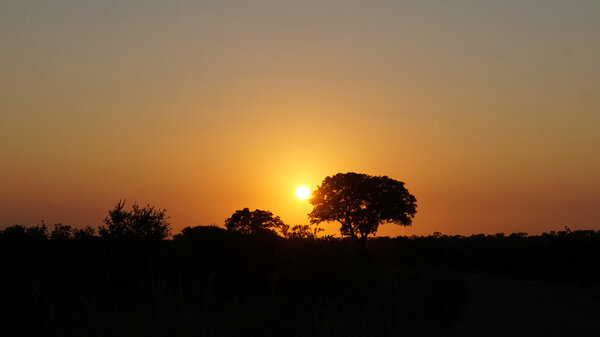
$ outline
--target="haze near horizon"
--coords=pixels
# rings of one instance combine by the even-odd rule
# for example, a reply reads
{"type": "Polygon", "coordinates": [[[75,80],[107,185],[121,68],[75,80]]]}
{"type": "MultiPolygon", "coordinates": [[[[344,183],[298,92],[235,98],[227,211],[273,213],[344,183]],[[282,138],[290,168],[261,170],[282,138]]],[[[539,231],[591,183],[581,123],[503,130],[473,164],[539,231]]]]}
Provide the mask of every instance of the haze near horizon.
{"type": "MultiPolygon", "coordinates": [[[[348,171],[387,176],[405,182],[408,190],[416,196],[419,207],[412,227],[384,225],[377,235],[452,234],[511,232],[539,232],[564,229],[600,229],[600,43],[600,2],[590,1],[280,1],[75,1],[7,0],[0,4],[0,132],[0,225],[64,222],[75,226],[98,225],[119,199],[166,208],[175,231],[190,225],[220,224],[236,210],[244,208],[269,210],[289,224],[308,224],[309,203],[295,196],[297,186],[315,187],[327,176],[348,171]]],[[[326,225],[329,234],[337,233],[338,225],[326,225]]]]}

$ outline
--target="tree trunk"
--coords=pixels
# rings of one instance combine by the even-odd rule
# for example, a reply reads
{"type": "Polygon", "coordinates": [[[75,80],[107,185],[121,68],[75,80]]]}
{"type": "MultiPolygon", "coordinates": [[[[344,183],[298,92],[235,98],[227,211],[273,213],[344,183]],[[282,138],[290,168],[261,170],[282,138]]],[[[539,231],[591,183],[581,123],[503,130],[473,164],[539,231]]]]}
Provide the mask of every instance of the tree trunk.
{"type": "Polygon", "coordinates": [[[357,235],[353,234],[351,234],[351,236],[358,244],[363,250],[366,250],[367,237],[365,236],[358,237],[357,235]]]}

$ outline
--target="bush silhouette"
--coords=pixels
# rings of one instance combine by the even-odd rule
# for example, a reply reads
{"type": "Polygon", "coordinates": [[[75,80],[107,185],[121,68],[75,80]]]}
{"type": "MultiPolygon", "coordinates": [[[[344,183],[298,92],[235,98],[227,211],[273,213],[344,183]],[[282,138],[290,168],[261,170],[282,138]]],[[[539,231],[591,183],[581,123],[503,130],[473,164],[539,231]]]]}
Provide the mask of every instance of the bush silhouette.
{"type": "Polygon", "coordinates": [[[4,230],[0,231],[0,236],[7,240],[18,240],[27,239],[44,240],[48,238],[47,228],[44,222],[42,220],[42,225],[28,226],[17,225],[7,226],[4,230]]]}
{"type": "Polygon", "coordinates": [[[180,240],[194,240],[203,239],[204,237],[208,237],[223,236],[229,234],[226,230],[215,225],[210,225],[208,226],[202,226],[186,227],[182,229],[180,234],[174,235],[173,239],[177,241],[180,240]]]}
{"type": "Polygon", "coordinates": [[[316,239],[319,232],[323,231],[323,228],[313,227],[309,225],[295,225],[291,228],[287,225],[284,224],[281,228],[281,232],[284,237],[288,239],[316,239]]]}
{"type": "Polygon", "coordinates": [[[66,225],[61,224],[63,223],[58,223],[54,225],[54,228],[50,235],[50,238],[54,240],[67,240],[73,237],[73,230],[72,226],[66,225]]]}
{"type": "Polygon", "coordinates": [[[312,195],[309,201],[314,207],[309,216],[311,224],[317,224],[324,221],[329,222],[336,221],[341,224],[340,231],[343,236],[350,236],[364,248],[368,236],[375,233],[381,223],[394,223],[405,226],[411,225],[416,209],[416,198],[405,189],[404,183],[385,176],[372,176],[350,172],[345,174],[339,173],[330,177],[326,177],[318,188],[312,195]]]}
{"type": "Polygon", "coordinates": [[[167,220],[166,210],[162,210],[156,209],[152,206],[140,207],[134,203],[130,211],[125,209],[125,200],[118,202],[116,206],[111,210],[109,210],[109,216],[104,219],[105,226],[99,227],[99,234],[104,238],[119,238],[153,240],[159,240],[164,239],[170,235],[170,224],[167,220]]]}
{"type": "Polygon", "coordinates": [[[95,235],[96,233],[96,229],[90,226],[87,226],[81,229],[75,229],[73,232],[73,238],[78,239],[84,239],[96,237],[95,235]]]}
{"type": "Polygon", "coordinates": [[[23,239],[27,237],[27,233],[26,232],[27,228],[21,225],[13,225],[5,228],[4,230],[0,231],[0,237],[8,241],[9,240],[13,241],[23,239]]]}
{"type": "Polygon", "coordinates": [[[43,240],[48,238],[48,234],[47,227],[43,221],[42,220],[42,225],[38,225],[32,226],[26,228],[26,234],[28,238],[35,239],[39,239],[43,240]]]}

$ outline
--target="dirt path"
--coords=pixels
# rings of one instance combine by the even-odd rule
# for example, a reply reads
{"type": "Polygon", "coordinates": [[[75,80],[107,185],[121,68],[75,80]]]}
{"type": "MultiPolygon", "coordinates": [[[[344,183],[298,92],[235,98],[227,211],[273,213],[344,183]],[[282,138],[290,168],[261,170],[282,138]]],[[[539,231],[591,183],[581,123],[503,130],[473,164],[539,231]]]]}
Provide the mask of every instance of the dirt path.
{"type": "Polygon", "coordinates": [[[600,300],[587,296],[543,286],[505,279],[476,277],[468,277],[468,298],[465,304],[464,315],[456,325],[456,332],[450,336],[460,337],[475,336],[481,337],[494,336],[510,337],[519,336],[542,336],[547,337],[560,336],[575,337],[600,336],[600,300]]]}

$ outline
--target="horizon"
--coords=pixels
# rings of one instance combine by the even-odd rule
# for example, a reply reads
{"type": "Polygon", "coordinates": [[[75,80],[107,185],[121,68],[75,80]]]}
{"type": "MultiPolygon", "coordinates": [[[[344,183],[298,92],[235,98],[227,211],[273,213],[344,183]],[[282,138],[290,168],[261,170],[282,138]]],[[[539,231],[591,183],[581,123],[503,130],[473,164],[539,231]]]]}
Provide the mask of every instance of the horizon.
{"type": "MultiPolygon", "coordinates": [[[[176,234],[186,226],[219,224],[242,208],[268,210],[288,224],[308,224],[309,202],[295,197],[298,185],[314,190],[325,177],[348,171],[388,177],[405,182],[407,189],[416,197],[418,206],[412,227],[383,224],[376,236],[460,235],[528,232],[532,235],[565,229],[600,230],[600,46],[598,42],[600,1],[466,1],[454,4],[441,1],[374,2],[346,1],[231,1],[106,1],[56,2],[9,0],[0,4],[0,35],[5,44],[0,59],[0,191],[0,226],[62,223],[76,227],[101,225],[108,212],[119,200],[166,209],[176,234]]],[[[328,234],[339,234],[338,224],[322,224],[328,234]]]]}

